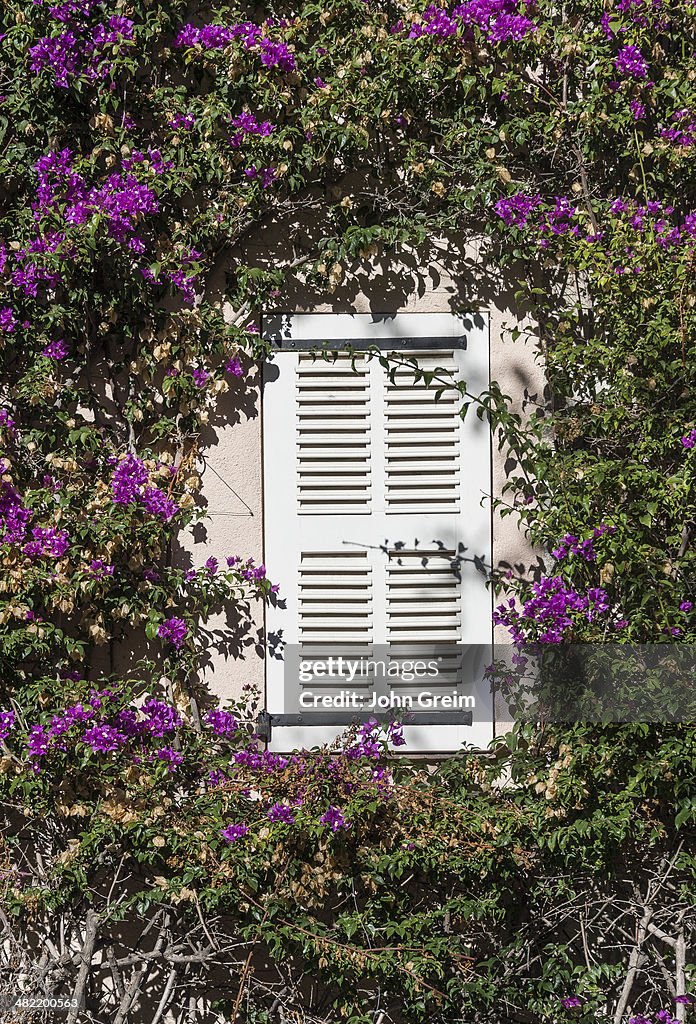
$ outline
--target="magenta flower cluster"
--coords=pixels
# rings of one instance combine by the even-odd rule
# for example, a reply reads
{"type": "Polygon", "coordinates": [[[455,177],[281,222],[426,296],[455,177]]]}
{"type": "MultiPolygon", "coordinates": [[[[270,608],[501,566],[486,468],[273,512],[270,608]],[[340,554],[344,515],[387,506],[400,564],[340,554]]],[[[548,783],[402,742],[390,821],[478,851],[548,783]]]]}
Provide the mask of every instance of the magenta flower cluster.
{"type": "Polygon", "coordinates": [[[0,487],[0,543],[14,545],[21,543],[25,536],[28,521],[31,517],[31,512],[24,507],[20,496],[16,489],[8,482],[1,482],[0,487]]]}
{"type": "MultiPolygon", "coordinates": [[[[670,1011],[665,1008],[656,1012],[653,1019],[639,1013],[629,1017],[628,1024],[677,1024],[678,1019],[673,1017],[670,1011]]],[[[689,1005],[692,1001],[691,997],[687,995],[680,995],[675,998],[675,1003],[683,1005],[689,1005]]]]}
{"type": "Polygon", "coordinates": [[[218,736],[227,737],[232,735],[237,732],[238,724],[236,717],[230,712],[219,709],[210,709],[204,717],[205,724],[210,727],[213,733],[218,736]]]}
{"type": "Polygon", "coordinates": [[[225,49],[236,40],[241,40],[244,50],[255,49],[258,53],[263,66],[287,72],[294,70],[296,66],[294,54],[285,43],[272,40],[266,33],[266,28],[273,28],[273,22],[267,21],[264,29],[250,22],[239,23],[230,26],[206,25],[199,28],[189,24],[181,28],[174,42],[176,48],[199,46],[205,49],[225,49]]]}
{"type": "MultiPolygon", "coordinates": [[[[459,5],[453,12],[466,25],[475,25],[482,31],[487,39],[491,42],[520,41],[535,30],[534,22],[523,14],[519,13],[519,3],[515,0],[468,0],[468,2],[459,5]]],[[[522,5],[531,9],[532,4],[522,5]]]]}
{"type": "Polygon", "coordinates": [[[251,180],[256,181],[261,185],[262,189],[267,189],[273,182],[277,176],[277,172],[272,166],[257,168],[255,164],[244,170],[245,176],[251,180]]]}
{"type": "Polygon", "coordinates": [[[239,824],[232,824],[221,830],[221,835],[228,843],[232,844],[249,833],[249,826],[245,823],[241,823],[239,824]]]}
{"type": "Polygon", "coordinates": [[[124,505],[140,503],[148,512],[165,521],[169,521],[178,511],[177,503],[158,487],[148,484],[149,474],[142,461],[134,455],[129,453],[119,461],[112,475],[111,483],[113,503],[124,505]]]}
{"type": "Polygon", "coordinates": [[[74,704],[52,716],[47,725],[34,724],[29,731],[27,739],[27,753],[35,771],[40,771],[42,759],[53,751],[68,751],[68,734],[74,729],[73,740],[88,746],[93,752],[107,754],[128,749],[136,762],[145,754],[154,759],[167,761],[171,770],[183,761],[182,755],[170,747],[159,747],[149,755],[145,744],[151,740],[159,740],[175,732],[182,724],[182,719],[174,707],[156,698],[149,698],[139,707],[129,706],[111,714],[111,720],[100,716],[110,711],[117,698],[111,690],[92,691],[87,701],[74,704]],[[136,746],[129,747],[134,741],[136,746]]]}
{"type": "MultiPolygon", "coordinates": [[[[53,749],[65,751],[67,747],[65,736],[74,726],[82,727],[93,719],[101,709],[113,699],[114,695],[110,690],[97,691],[92,689],[89,699],[86,703],[82,702],[66,707],[61,714],[53,715],[48,724],[48,728],[37,723],[31,727],[27,740],[27,748],[29,756],[35,770],[39,771],[41,759],[53,749]]],[[[95,742],[98,734],[94,733],[95,742]]]]}
{"type": "Polygon", "coordinates": [[[599,230],[588,230],[585,224],[585,211],[578,208],[570,198],[555,196],[552,203],[545,203],[537,196],[517,193],[497,201],[495,209],[505,226],[519,228],[536,240],[540,248],[548,249],[553,241],[564,237],[594,246],[603,246],[607,258],[613,265],[613,274],[622,275],[628,272],[640,274],[643,268],[634,248],[646,235],[654,238],[660,248],[680,259],[684,250],[696,251],[696,212],[688,213],[679,224],[670,219],[675,208],[653,200],[641,205],[630,199],[618,198],[607,204],[605,225],[599,230]],[[608,242],[617,236],[623,244],[623,254],[614,250],[608,242]],[[635,236],[631,243],[630,232],[635,236]]]}
{"type": "Polygon", "coordinates": [[[295,823],[295,815],[291,807],[287,804],[283,802],[276,802],[267,810],[267,817],[270,822],[291,825],[295,823]]]}
{"type": "Polygon", "coordinates": [[[16,717],[14,711],[5,709],[0,709],[0,742],[4,742],[7,738],[15,726],[16,722],[16,717]]]}
{"type": "Polygon", "coordinates": [[[236,377],[241,377],[243,374],[243,369],[242,364],[238,356],[233,356],[228,361],[225,368],[226,372],[236,377]]]}
{"type": "Polygon", "coordinates": [[[471,36],[473,28],[479,29],[489,42],[520,41],[535,30],[535,23],[524,14],[520,14],[518,0],[468,0],[454,7],[450,16],[440,7],[432,3],[423,13],[421,22],[412,26],[409,32],[410,39],[428,36],[444,39],[460,33],[471,36]]]}
{"type": "Polygon", "coordinates": [[[248,582],[258,582],[266,578],[266,569],[265,565],[254,566],[254,559],[248,559],[246,567],[241,570],[240,574],[243,579],[248,582]]]}
{"type": "MultiPolygon", "coordinates": [[[[51,291],[62,283],[62,275],[56,261],[66,263],[76,258],[77,250],[68,237],[69,231],[87,224],[103,222],[110,237],[137,255],[145,252],[145,243],[134,231],[142,218],[159,211],[159,202],[149,185],[141,183],[133,173],[124,170],[110,174],[101,184],[90,187],[74,166],[73,155],[68,148],[58,151],[52,151],[39,158],[35,166],[38,181],[35,200],[31,205],[35,221],[43,226],[42,231],[14,254],[14,263],[10,276],[11,285],[25,295],[36,299],[42,286],[51,291]]],[[[9,305],[0,308],[0,332],[13,333],[18,325],[16,313],[9,305]]],[[[55,339],[44,348],[43,353],[48,359],[61,360],[69,353],[64,339],[55,339]]],[[[158,151],[149,151],[152,169],[159,174],[165,165],[154,161],[158,151]]],[[[182,269],[180,287],[191,289],[191,280],[182,269]]],[[[3,269],[8,259],[4,247],[0,255],[3,269]]],[[[21,326],[28,328],[31,324],[26,320],[21,326]]]]}
{"type": "MultiPolygon", "coordinates": [[[[67,148],[59,152],[50,152],[38,160],[36,166],[38,185],[34,208],[35,219],[50,215],[54,220],[58,214],[66,227],[82,226],[96,215],[106,222],[108,234],[120,243],[130,242],[137,223],[142,217],[156,213],[159,209],[159,203],[152,189],[139,181],[132,172],[124,170],[110,174],[100,186],[89,187],[82,175],[74,169],[72,152],[67,148]]],[[[64,236],[59,234],[54,240],[54,245],[63,240],[64,236]]],[[[140,248],[136,240],[135,250],[140,248]]]]}
{"type": "Polygon", "coordinates": [[[511,196],[503,198],[496,203],[495,210],[506,226],[524,228],[532,213],[542,203],[541,196],[529,196],[522,193],[517,193],[511,196]]]}
{"type": "Polygon", "coordinates": [[[597,554],[593,543],[606,533],[611,534],[615,533],[615,527],[602,523],[597,527],[595,527],[590,537],[581,540],[576,536],[568,533],[562,538],[558,545],[552,552],[553,557],[559,561],[570,555],[575,555],[589,562],[596,561],[597,554]]]}
{"type": "Polygon", "coordinates": [[[195,116],[190,113],[175,113],[168,123],[169,127],[179,130],[190,130],[195,126],[196,120],[195,116]]]}
{"type": "Polygon", "coordinates": [[[0,408],[0,428],[4,428],[10,435],[14,435],[16,431],[16,427],[15,422],[7,409],[0,408]]]}
{"type": "Polygon", "coordinates": [[[680,147],[688,148],[692,146],[696,140],[696,116],[687,108],[675,112],[672,116],[672,125],[661,130],[661,137],[670,142],[675,146],[680,147]]]}
{"type": "Polygon", "coordinates": [[[90,746],[93,752],[108,753],[116,751],[128,739],[125,735],[109,724],[99,724],[91,727],[85,731],[82,737],[83,743],[90,746]]]}
{"type": "MultiPolygon", "coordinates": [[[[370,719],[359,727],[354,741],[346,750],[346,757],[350,760],[365,758],[373,760],[379,760],[383,752],[382,736],[378,722],[374,719],[370,719]]],[[[405,739],[403,735],[403,726],[399,723],[394,721],[387,724],[384,735],[388,743],[398,747],[405,744],[405,739]]]]}
{"type": "Polygon", "coordinates": [[[115,565],[108,564],[101,559],[97,558],[90,561],[88,568],[90,575],[97,579],[100,579],[113,576],[115,571],[115,565]]]}
{"type": "MultiPolygon", "coordinates": [[[[97,755],[121,755],[134,764],[161,762],[172,773],[186,761],[177,736],[183,725],[182,717],[171,703],[154,697],[123,706],[118,694],[111,690],[91,690],[86,699],[68,706],[45,722],[31,724],[26,735],[26,760],[36,773],[41,772],[44,759],[53,753],[66,753],[83,745],[97,755]]],[[[283,755],[258,748],[253,735],[248,745],[234,751],[225,770],[217,767],[207,774],[208,785],[213,788],[229,782],[237,768],[260,775],[258,785],[275,774],[282,776],[291,765],[309,784],[313,779],[332,780],[348,795],[354,790],[354,783],[342,777],[346,764],[324,754],[306,751],[283,755]]],[[[347,762],[365,759],[370,773],[370,784],[380,799],[387,800],[393,795],[393,778],[387,767],[379,763],[389,741],[395,744],[403,742],[401,726],[395,721],[381,734],[376,720],[362,726],[356,742],[349,748],[347,762]]],[[[288,799],[271,797],[259,806],[261,821],[283,826],[296,826],[300,812],[308,817],[307,789],[303,789],[298,796],[288,799]]],[[[334,834],[350,828],[350,823],[336,801],[312,810],[313,824],[322,826],[334,834]]],[[[238,731],[238,722],[232,713],[219,708],[210,710],[205,717],[205,723],[218,736],[229,736],[238,731]]],[[[225,825],[219,835],[229,843],[235,843],[251,833],[251,825],[244,820],[225,825]]],[[[0,709],[0,743],[16,731],[14,711],[0,709]]],[[[193,767],[200,775],[199,750],[195,746],[193,767]]],[[[240,794],[250,800],[255,799],[250,789],[242,788],[240,794]]],[[[80,673],[61,671],[63,677],[76,680],[80,673]]]]}
{"type": "Polygon", "coordinates": [[[349,825],[345,818],[341,809],[330,804],[330,806],[319,819],[320,823],[329,827],[334,833],[342,829],[348,828],[349,825]]]}
{"type": "Polygon", "coordinates": [[[598,616],[606,614],[610,607],[606,592],[598,587],[589,588],[584,594],[577,591],[560,576],[544,577],[531,585],[532,596],[527,599],[518,611],[516,598],[510,598],[506,604],[502,604],[494,611],[493,620],[495,624],[507,627],[514,644],[519,646],[536,641],[543,643],[561,643],[579,620],[594,621],[598,616]]]}
{"type": "Polygon", "coordinates": [[[249,113],[244,113],[230,118],[230,123],[233,133],[230,137],[230,143],[235,148],[239,148],[249,136],[256,137],[267,137],[271,135],[275,127],[271,122],[267,121],[259,122],[253,114],[249,113]]]}
{"type": "Polygon", "coordinates": [[[23,546],[22,552],[30,557],[45,557],[60,558],[67,550],[70,543],[67,532],[63,530],[58,530],[53,527],[34,527],[31,533],[32,539],[23,546]]]}
{"type": "Polygon", "coordinates": [[[7,333],[12,333],[16,330],[17,322],[14,311],[11,307],[6,306],[1,308],[0,309],[0,332],[7,333]]]}
{"type": "Polygon", "coordinates": [[[648,69],[648,65],[639,48],[634,45],[626,45],[619,52],[615,60],[614,65],[617,72],[623,76],[641,80],[647,78],[648,69]]]}
{"type": "Polygon", "coordinates": [[[6,481],[0,484],[0,544],[18,545],[23,544],[22,553],[31,558],[38,558],[42,557],[59,558],[66,552],[70,544],[67,532],[53,527],[34,527],[31,532],[30,539],[27,539],[27,527],[32,513],[24,506],[18,491],[6,481]]]}
{"type": "Polygon", "coordinates": [[[159,625],[157,632],[157,636],[164,641],[171,644],[177,651],[181,649],[188,634],[188,628],[185,622],[181,619],[177,617],[171,617],[159,625]]]}
{"type": "Polygon", "coordinates": [[[143,704],[140,710],[143,717],[138,729],[140,733],[145,732],[157,738],[162,738],[168,733],[173,732],[182,725],[182,719],[174,707],[156,698],[148,698],[143,704]]]}
{"type": "Polygon", "coordinates": [[[67,30],[54,35],[42,37],[29,51],[31,70],[37,74],[48,68],[55,86],[66,89],[80,79],[91,84],[107,77],[113,68],[113,60],[134,46],[134,23],[129,18],[112,14],[106,21],[90,26],[86,22],[92,12],[92,5],[87,3],[65,3],[50,9],[51,16],[61,24],[69,26],[67,30]]]}
{"type": "Polygon", "coordinates": [[[57,361],[61,361],[68,355],[69,349],[64,339],[56,339],[47,344],[42,351],[42,355],[47,358],[57,361]]]}

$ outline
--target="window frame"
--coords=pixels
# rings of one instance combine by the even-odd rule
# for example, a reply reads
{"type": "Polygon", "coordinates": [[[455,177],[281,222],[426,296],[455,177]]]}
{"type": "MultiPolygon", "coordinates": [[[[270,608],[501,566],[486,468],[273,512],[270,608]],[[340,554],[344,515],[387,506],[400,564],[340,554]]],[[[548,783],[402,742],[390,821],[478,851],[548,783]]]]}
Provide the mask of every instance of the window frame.
{"type": "MultiPolygon", "coordinates": [[[[478,335],[478,343],[484,345],[486,386],[490,384],[490,315],[485,312],[468,310],[460,312],[412,312],[377,314],[369,313],[304,313],[274,312],[261,317],[262,336],[274,353],[320,351],[339,352],[343,351],[386,350],[401,352],[466,348],[472,335],[478,335]]],[[[266,445],[267,439],[266,370],[273,360],[266,360],[263,365],[262,384],[263,532],[264,562],[267,562],[267,522],[266,445]]],[[[446,756],[461,748],[460,744],[425,751],[405,750],[406,754],[417,756],[446,756]]],[[[488,481],[491,495],[493,484],[493,432],[489,430],[486,456],[488,481]]],[[[263,707],[269,709],[269,654],[267,648],[264,660],[264,684],[263,707]]],[[[331,740],[340,729],[335,727],[329,737],[326,730],[318,724],[309,726],[317,736],[312,742],[322,743],[331,740]]],[[[495,701],[491,694],[489,715],[481,725],[490,724],[487,743],[495,736],[495,701]]],[[[493,558],[493,511],[491,502],[488,508],[488,551],[493,558]]],[[[493,626],[491,613],[486,644],[490,643],[491,658],[493,649],[493,626]]],[[[487,597],[490,613],[493,608],[493,592],[487,597]]],[[[291,746],[273,744],[273,749],[286,750],[291,746]]],[[[268,629],[268,610],[264,613],[264,628],[268,629]]],[[[480,743],[476,749],[486,749],[480,743]]]]}

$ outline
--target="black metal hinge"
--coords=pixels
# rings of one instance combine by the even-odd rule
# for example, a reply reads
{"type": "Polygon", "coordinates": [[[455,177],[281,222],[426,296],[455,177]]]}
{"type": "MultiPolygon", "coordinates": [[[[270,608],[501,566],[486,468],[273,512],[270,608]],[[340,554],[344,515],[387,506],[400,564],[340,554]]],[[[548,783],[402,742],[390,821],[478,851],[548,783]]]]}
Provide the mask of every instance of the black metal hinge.
{"type": "MultiPolygon", "coordinates": [[[[396,718],[393,712],[342,712],[272,713],[264,710],[259,713],[256,724],[256,734],[267,743],[271,740],[273,727],[347,726],[373,721],[380,723],[392,721],[396,718]]],[[[414,712],[410,711],[399,719],[402,725],[409,726],[432,725],[456,725],[473,726],[473,711],[456,711],[414,712]]]]}

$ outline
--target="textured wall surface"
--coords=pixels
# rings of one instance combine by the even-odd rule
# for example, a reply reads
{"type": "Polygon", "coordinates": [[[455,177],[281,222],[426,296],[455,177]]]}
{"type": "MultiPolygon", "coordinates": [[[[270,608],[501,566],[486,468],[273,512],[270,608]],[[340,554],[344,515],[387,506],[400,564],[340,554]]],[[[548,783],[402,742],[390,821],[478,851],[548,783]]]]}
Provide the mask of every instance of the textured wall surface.
{"type": "MultiPolygon", "coordinates": [[[[462,254],[449,241],[432,244],[427,253],[404,252],[401,265],[385,274],[379,265],[366,263],[352,269],[345,289],[336,288],[331,302],[314,302],[311,292],[299,278],[270,312],[447,312],[479,310],[490,314],[491,374],[522,412],[531,402],[542,401],[543,371],[535,355],[535,345],[523,335],[514,343],[507,335],[506,328],[526,325],[523,316],[516,310],[504,283],[485,274],[476,247],[470,247],[462,254]]],[[[211,422],[205,442],[201,498],[209,518],[191,530],[176,558],[185,564],[199,566],[211,555],[221,560],[231,554],[263,560],[262,419],[258,372],[247,383],[223,396],[215,422],[211,422]]],[[[219,616],[210,623],[210,645],[205,677],[211,691],[223,698],[236,696],[246,683],[263,688],[264,675],[262,649],[263,611],[258,607],[252,610],[252,636],[241,636],[246,630],[233,614],[219,616]]],[[[493,564],[527,571],[538,561],[513,515],[503,519],[496,515],[493,524],[493,564]]],[[[510,469],[493,443],[493,493],[500,493],[510,469]]],[[[496,730],[504,729],[507,716],[502,707],[497,710],[496,730]]],[[[269,576],[273,578],[273,566],[268,566],[269,576]]]]}

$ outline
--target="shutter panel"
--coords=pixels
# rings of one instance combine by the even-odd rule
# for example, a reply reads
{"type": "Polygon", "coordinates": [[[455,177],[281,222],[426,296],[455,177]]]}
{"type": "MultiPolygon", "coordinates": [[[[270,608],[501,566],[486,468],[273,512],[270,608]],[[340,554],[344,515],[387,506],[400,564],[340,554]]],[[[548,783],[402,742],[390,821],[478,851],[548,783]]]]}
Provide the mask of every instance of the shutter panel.
{"type": "MultiPolygon", "coordinates": [[[[386,488],[387,510],[393,514],[414,513],[456,512],[460,510],[459,491],[460,463],[460,396],[447,390],[438,398],[437,385],[428,386],[424,378],[417,380],[413,369],[404,365],[394,373],[392,381],[385,373],[386,399],[386,488]]],[[[438,372],[437,377],[456,382],[458,377],[453,350],[437,353],[418,351],[408,353],[409,360],[414,357],[422,370],[438,372]]]]}
{"type": "Polygon", "coordinates": [[[461,634],[461,593],[458,573],[454,567],[456,551],[436,550],[393,555],[387,563],[386,599],[388,639],[390,643],[404,643],[412,647],[418,642],[425,643],[458,642],[461,634]]]}
{"type": "Polygon", "coordinates": [[[327,650],[327,656],[331,654],[331,647],[342,648],[349,644],[369,644],[372,639],[372,571],[366,552],[358,550],[343,552],[300,551],[298,591],[299,632],[298,640],[309,657],[312,645],[317,645],[317,656],[327,650]]]}
{"type": "MultiPolygon", "coordinates": [[[[369,315],[348,316],[316,314],[285,317],[279,349],[265,369],[263,398],[265,559],[271,579],[280,584],[281,605],[268,609],[267,709],[273,713],[300,711],[299,696],[303,691],[330,693],[342,688],[341,678],[314,679],[307,686],[285,676],[291,661],[387,652],[392,660],[426,659],[434,644],[443,645],[438,679],[429,689],[447,691],[462,677],[462,644],[491,644],[491,597],[473,559],[490,566],[490,505],[481,501],[490,493],[490,439],[488,427],[472,414],[461,420],[459,395],[446,389],[438,399],[438,383],[428,386],[408,361],[444,380],[466,380],[470,392],[488,387],[488,332],[449,314],[401,315],[379,322],[369,315]],[[315,358],[307,348],[366,347],[374,343],[401,362],[393,373],[362,352],[315,358]],[[286,659],[279,656],[278,639],[288,646],[286,659]]],[[[463,742],[485,745],[493,734],[490,710],[486,707],[474,728],[456,725],[405,725],[406,751],[458,749],[463,742]]],[[[273,728],[274,750],[332,742],[343,726],[314,726],[273,728]]],[[[349,684],[369,696],[378,684],[370,677],[349,684]]],[[[392,691],[417,692],[397,679],[392,691]]],[[[276,327],[264,323],[264,333],[277,336],[276,327]]]]}
{"type": "Polygon", "coordinates": [[[370,415],[369,390],[369,367],[364,356],[354,361],[342,354],[334,364],[315,359],[307,353],[300,353],[297,366],[296,397],[297,450],[297,487],[298,513],[305,514],[369,513],[370,492],[369,425],[370,415]]]}

